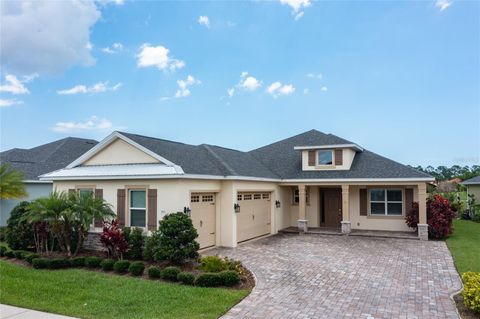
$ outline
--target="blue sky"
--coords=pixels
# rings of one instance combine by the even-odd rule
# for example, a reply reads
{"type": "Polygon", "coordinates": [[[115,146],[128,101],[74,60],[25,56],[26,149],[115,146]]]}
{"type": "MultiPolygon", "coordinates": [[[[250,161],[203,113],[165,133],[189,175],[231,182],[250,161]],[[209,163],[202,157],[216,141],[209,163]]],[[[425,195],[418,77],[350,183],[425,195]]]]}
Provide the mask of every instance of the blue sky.
{"type": "Polygon", "coordinates": [[[480,163],[480,3],[476,1],[312,1],[302,0],[225,2],[167,2],[104,0],[93,2],[22,2],[2,1],[1,34],[1,80],[0,85],[1,149],[27,148],[68,136],[102,139],[114,129],[195,144],[206,143],[244,150],[249,150],[312,129],[334,134],[353,141],[368,149],[406,164],[417,165],[471,165],[480,163]]]}

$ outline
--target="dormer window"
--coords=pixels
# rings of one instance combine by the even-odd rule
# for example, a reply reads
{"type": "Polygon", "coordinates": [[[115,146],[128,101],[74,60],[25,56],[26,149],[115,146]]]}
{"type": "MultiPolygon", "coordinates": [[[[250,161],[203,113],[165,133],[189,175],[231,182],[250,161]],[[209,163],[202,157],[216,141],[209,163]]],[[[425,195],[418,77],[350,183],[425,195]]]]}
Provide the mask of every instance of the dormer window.
{"type": "Polygon", "coordinates": [[[333,151],[331,150],[318,150],[317,153],[317,165],[325,166],[328,165],[333,165],[333,151]]]}

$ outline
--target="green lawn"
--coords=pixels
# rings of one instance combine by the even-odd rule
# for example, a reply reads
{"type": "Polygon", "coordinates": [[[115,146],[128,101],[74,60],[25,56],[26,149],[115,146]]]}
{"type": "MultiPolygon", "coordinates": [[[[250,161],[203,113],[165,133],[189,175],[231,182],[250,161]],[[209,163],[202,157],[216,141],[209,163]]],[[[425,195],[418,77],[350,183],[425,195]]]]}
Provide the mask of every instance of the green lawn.
{"type": "Polygon", "coordinates": [[[452,235],[447,240],[447,244],[451,252],[458,271],[461,274],[468,271],[480,272],[480,223],[464,220],[454,220],[454,230],[452,235]]]}
{"type": "Polygon", "coordinates": [[[54,271],[39,270],[15,265],[0,259],[0,303],[84,318],[217,318],[246,296],[249,292],[245,290],[231,290],[215,288],[200,288],[114,275],[78,269],[58,270],[54,271]]]}

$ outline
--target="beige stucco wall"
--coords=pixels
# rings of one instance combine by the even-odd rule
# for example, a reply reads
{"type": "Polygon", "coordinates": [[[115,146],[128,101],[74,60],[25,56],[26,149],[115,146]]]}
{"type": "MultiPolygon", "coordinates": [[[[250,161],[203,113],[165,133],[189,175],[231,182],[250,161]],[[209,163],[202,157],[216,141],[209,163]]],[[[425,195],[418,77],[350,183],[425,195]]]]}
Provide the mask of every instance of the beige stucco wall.
{"type": "Polygon", "coordinates": [[[118,138],[101,151],[86,161],[83,165],[101,165],[124,164],[153,163],[159,163],[158,160],[135,147],[122,140],[118,138]]]}
{"type": "MultiPolygon", "coordinates": [[[[408,227],[405,222],[405,211],[403,212],[403,216],[366,216],[360,216],[360,188],[366,188],[363,186],[349,186],[349,201],[351,224],[351,229],[376,230],[399,231],[414,231],[408,227]]],[[[414,201],[417,201],[416,193],[414,190],[414,201]]],[[[395,186],[395,188],[400,188],[404,189],[404,186],[395,186]]]]}
{"type": "Polygon", "coordinates": [[[350,149],[342,149],[343,155],[343,161],[342,165],[324,166],[309,166],[308,163],[308,156],[309,150],[303,150],[302,153],[302,168],[304,171],[319,170],[349,170],[353,161],[354,157],[356,153],[354,150],[350,149]]]}
{"type": "MultiPolygon", "coordinates": [[[[116,211],[117,201],[117,189],[140,187],[150,189],[157,189],[157,220],[162,219],[167,213],[182,211],[184,207],[190,207],[190,193],[212,192],[216,193],[216,244],[220,246],[235,247],[237,243],[236,230],[236,215],[233,208],[238,192],[252,192],[256,191],[271,192],[271,233],[276,233],[278,230],[289,226],[288,211],[284,204],[285,200],[284,190],[275,183],[267,182],[218,180],[168,179],[160,180],[117,180],[105,181],[101,180],[85,181],[54,181],[54,189],[61,191],[84,187],[103,189],[103,198],[112,205],[114,211],[116,211]],[[280,208],[275,207],[275,200],[279,200],[282,204],[280,208]]],[[[126,222],[128,226],[129,221],[127,209],[126,222]]],[[[95,232],[101,229],[94,229],[95,232]]]]}
{"type": "MultiPolygon", "coordinates": [[[[306,215],[307,223],[308,227],[319,227],[320,207],[320,203],[319,188],[316,186],[308,186],[310,199],[309,198],[309,202],[306,206],[306,215]]],[[[298,213],[299,208],[298,204],[293,204],[293,187],[285,187],[286,193],[288,193],[286,200],[287,207],[290,212],[290,220],[289,225],[284,227],[292,226],[297,227],[298,225],[299,214],[298,213]]]]}
{"type": "Polygon", "coordinates": [[[480,204],[480,185],[468,185],[467,188],[467,193],[469,194],[473,194],[475,199],[475,202],[476,204],[480,204]]]}

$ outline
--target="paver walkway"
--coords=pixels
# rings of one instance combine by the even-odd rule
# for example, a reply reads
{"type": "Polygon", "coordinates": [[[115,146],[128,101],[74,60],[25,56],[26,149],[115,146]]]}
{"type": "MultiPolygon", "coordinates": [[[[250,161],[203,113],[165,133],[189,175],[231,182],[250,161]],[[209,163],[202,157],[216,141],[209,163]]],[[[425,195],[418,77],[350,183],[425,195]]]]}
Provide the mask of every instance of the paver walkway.
{"type": "Polygon", "coordinates": [[[450,295],[461,289],[461,282],[446,244],[439,241],[424,242],[415,240],[315,235],[293,235],[283,234],[240,245],[236,248],[217,248],[210,250],[207,254],[218,254],[241,260],[256,275],[257,285],[251,294],[227,313],[223,318],[416,318],[459,318],[450,295]]]}
{"type": "Polygon", "coordinates": [[[76,318],[43,312],[22,308],[6,305],[0,304],[0,318],[3,319],[74,319],[76,318]]]}

